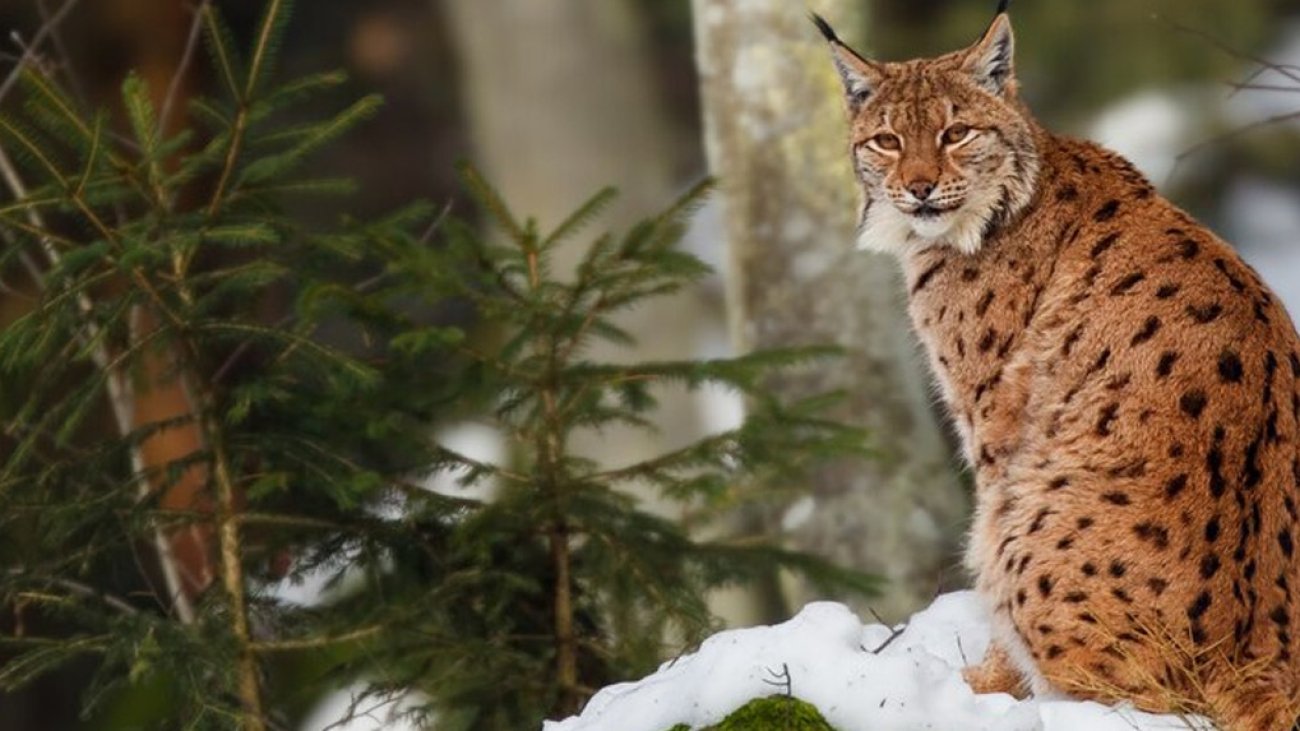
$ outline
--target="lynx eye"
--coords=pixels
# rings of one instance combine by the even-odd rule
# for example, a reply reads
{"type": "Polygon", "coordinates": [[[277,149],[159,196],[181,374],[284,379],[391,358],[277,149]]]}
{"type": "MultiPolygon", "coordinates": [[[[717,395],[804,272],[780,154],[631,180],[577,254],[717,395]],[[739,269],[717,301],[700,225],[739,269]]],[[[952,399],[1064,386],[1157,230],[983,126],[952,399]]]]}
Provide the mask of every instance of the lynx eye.
{"type": "Polygon", "coordinates": [[[942,140],[945,145],[954,145],[964,141],[972,134],[973,130],[967,125],[958,123],[947,128],[942,135],[942,140]]]}
{"type": "Polygon", "coordinates": [[[888,133],[882,133],[876,135],[869,140],[869,144],[879,150],[886,151],[895,151],[901,148],[901,143],[899,139],[896,135],[888,133]]]}

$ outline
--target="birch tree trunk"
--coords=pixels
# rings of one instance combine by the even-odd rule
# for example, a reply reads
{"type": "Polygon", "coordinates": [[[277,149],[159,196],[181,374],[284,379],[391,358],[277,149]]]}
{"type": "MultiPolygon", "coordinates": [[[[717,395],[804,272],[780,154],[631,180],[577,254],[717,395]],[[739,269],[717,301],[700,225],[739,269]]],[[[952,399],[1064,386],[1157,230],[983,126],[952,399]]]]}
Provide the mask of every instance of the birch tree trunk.
{"type": "MultiPolygon", "coordinates": [[[[615,230],[667,206],[674,197],[674,131],[657,97],[647,41],[647,27],[631,0],[442,0],[460,61],[464,99],[476,161],[512,207],[523,215],[536,216],[543,231],[549,230],[597,190],[613,184],[621,194],[600,227],[615,230]]],[[[706,330],[724,331],[719,308],[697,292],[684,292],[645,308],[622,313],[617,322],[639,340],[635,350],[594,342],[588,353],[595,360],[692,358],[706,330]]],[[[699,436],[701,425],[695,401],[682,392],[659,394],[658,436],[639,430],[614,428],[575,439],[574,449],[601,462],[615,464],[647,458],[699,436]]],[[[556,252],[556,267],[575,268],[584,249],[575,241],[556,252]]]]}
{"type": "MultiPolygon", "coordinates": [[[[787,512],[790,544],[881,575],[890,580],[884,597],[872,605],[892,619],[927,603],[940,588],[963,580],[955,559],[968,512],[967,496],[957,476],[954,458],[931,407],[927,376],[908,328],[895,262],[852,248],[857,195],[849,164],[841,89],[823,42],[808,21],[805,5],[787,0],[693,0],[709,163],[724,193],[731,264],[727,295],[731,334],[738,349],[833,342],[846,348],[848,356],[773,384],[773,388],[791,397],[838,388],[848,394],[836,417],[868,428],[880,458],[831,466],[817,474],[811,488],[814,509],[805,521],[787,512]]],[[[820,0],[811,4],[842,29],[861,27],[861,0],[820,0]]],[[[800,603],[812,598],[807,588],[791,587],[792,599],[800,603]]]]}

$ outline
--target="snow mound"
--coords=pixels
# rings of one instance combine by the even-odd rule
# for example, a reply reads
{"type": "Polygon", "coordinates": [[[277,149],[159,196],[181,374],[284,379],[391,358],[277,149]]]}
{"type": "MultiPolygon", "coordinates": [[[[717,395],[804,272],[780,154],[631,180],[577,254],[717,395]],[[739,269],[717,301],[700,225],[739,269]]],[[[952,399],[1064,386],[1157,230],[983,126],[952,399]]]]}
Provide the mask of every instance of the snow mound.
{"type": "Polygon", "coordinates": [[[991,731],[1160,731],[1214,728],[1202,720],[1145,714],[1131,708],[1064,700],[1017,700],[1006,694],[975,695],[960,675],[962,666],[981,660],[989,642],[987,615],[972,591],[940,595],[931,606],[896,628],[863,624],[849,608],[833,602],[812,603],[785,624],[724,631],[710,638],[693,654],[663,664],[655,674],[636,682],[614,685],[596,693],[579,716],[544,724],[543,731],[666,731],[678,723],[697,728],[717,723],[754,698],[787,692],[817,707],[832,726],[842,731],[919,731],[923,729],[955,729],[991,731]]]}

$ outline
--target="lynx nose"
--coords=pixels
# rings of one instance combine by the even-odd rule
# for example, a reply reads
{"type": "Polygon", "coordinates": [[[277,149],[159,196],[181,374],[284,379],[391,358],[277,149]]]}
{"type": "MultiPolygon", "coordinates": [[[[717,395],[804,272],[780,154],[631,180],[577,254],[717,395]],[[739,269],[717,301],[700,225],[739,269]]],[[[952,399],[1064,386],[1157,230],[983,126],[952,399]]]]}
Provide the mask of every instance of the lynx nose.
{"type": "Polygon", "coordinates": [[[936,186],[933,182],[926,180],[918,180],[910,183],[906,186],[909,191],[916,200],[921,201],[927,200],[934,190],[936,186]]]}

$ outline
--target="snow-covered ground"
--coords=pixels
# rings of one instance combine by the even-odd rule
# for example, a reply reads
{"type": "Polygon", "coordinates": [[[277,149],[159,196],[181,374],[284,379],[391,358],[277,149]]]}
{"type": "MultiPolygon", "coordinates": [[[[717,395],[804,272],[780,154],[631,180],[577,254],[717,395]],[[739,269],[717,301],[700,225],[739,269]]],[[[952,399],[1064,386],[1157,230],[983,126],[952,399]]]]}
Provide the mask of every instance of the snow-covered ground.
{"type": "Polygon", "coordinates": [[[817,707],[832,726],[842,731],[920,731],[924,729],[955,729],[989,731],[1160,731],[1214,728],[1202,719],[1151,715],[1127,708],[1057,699],[1019,701],[1006,694],[975,695],[962,678],[961,667],[981,660],[990,639],[986,615],[972,592],[957,592],[942,596],[900,628],[862,624],[850,609],[837,603],[813,603],[784,624],[725,631],[705,641],[697,652],[664,664],[656,673],[640,681],[612,686],[597,693],[579,716],[544,724],[543,731],[664,731],[682,723],[698,728],[717,723],[752,699],[787,692],[817,707]]]}

